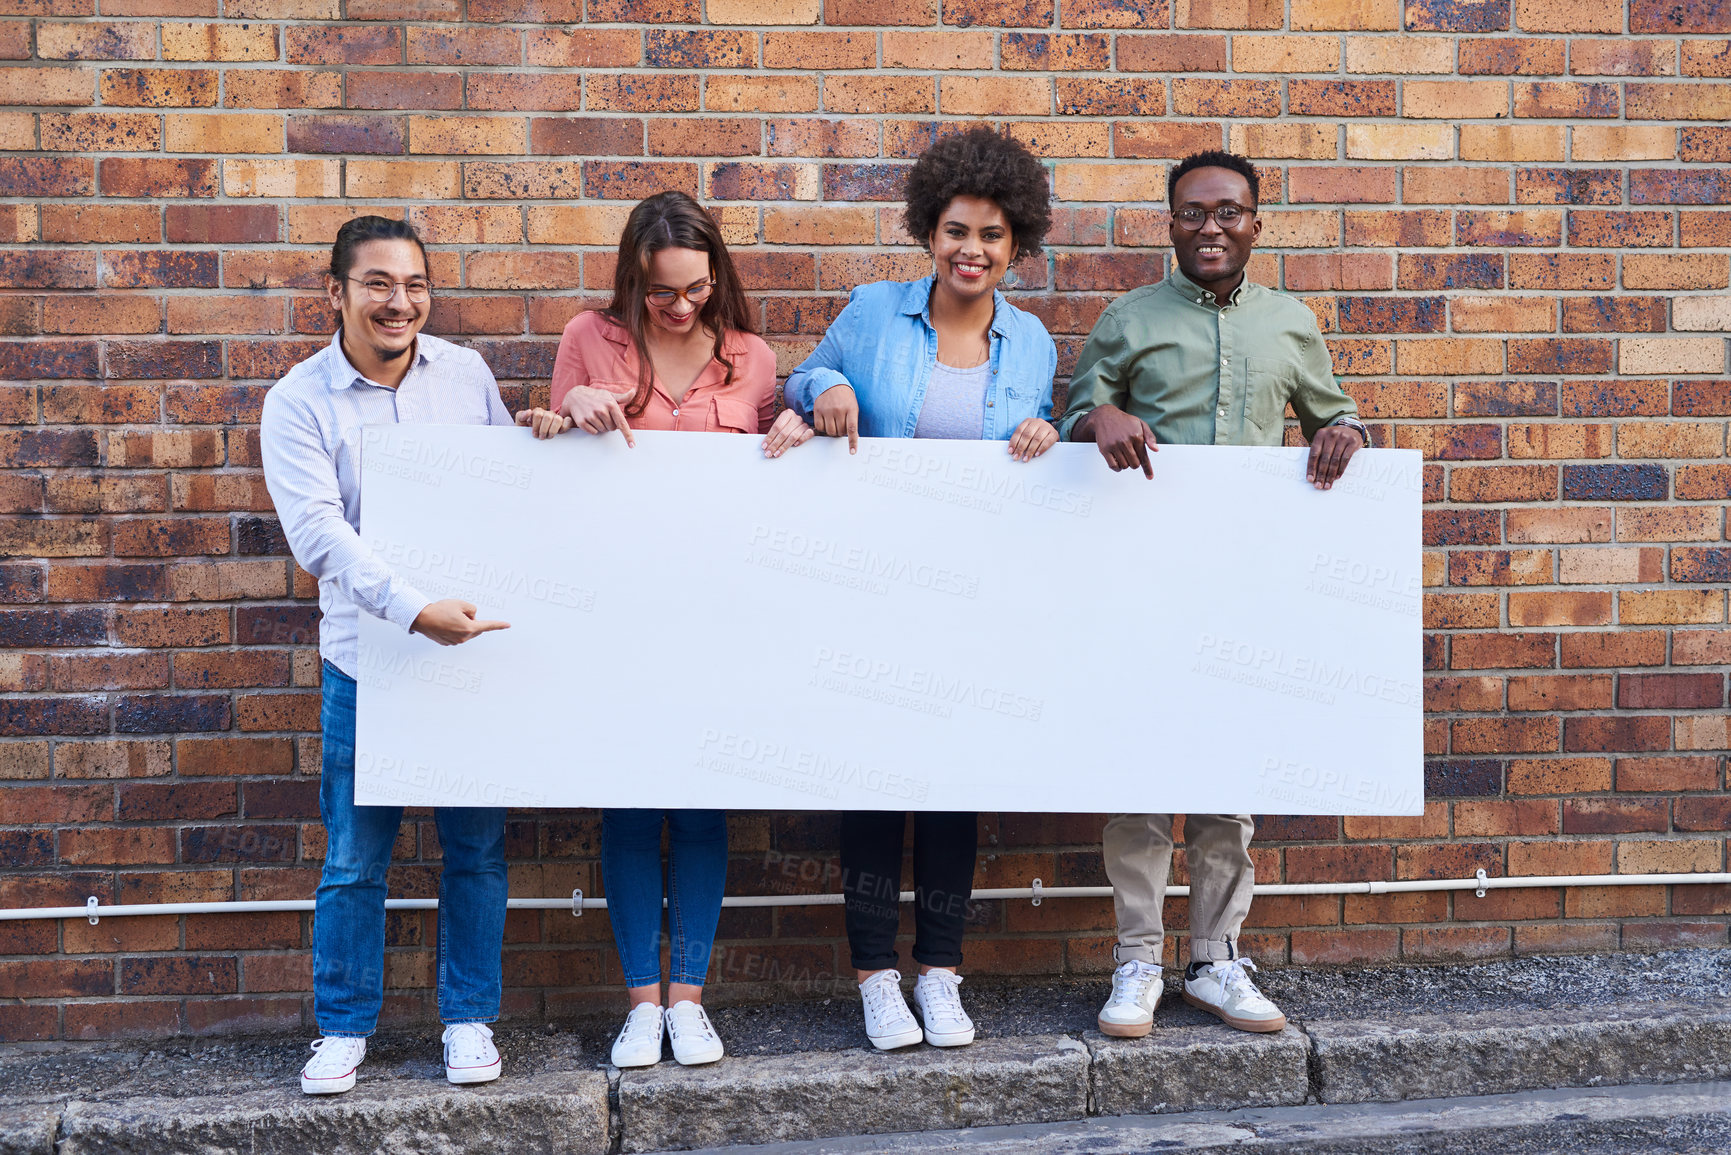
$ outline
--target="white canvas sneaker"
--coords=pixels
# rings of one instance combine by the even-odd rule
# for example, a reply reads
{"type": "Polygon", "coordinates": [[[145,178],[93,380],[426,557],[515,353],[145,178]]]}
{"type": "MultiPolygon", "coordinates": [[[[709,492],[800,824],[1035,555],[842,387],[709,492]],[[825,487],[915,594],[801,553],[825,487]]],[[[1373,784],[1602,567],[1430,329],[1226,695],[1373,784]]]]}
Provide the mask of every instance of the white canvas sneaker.
{"type": "Polygon", "coordinates": [[[652,1066],[659,1062],[662,1055],[663,1021],[663,1010],[658,1004],[640,1003],[631,1010],[611,1050],[611,1061],[614,1066],[622,1069],[652,1066]]]}
{"type": "Polygon", "coordinates": [[[975,1025],[962,1007],[957,989],[963,980],[961,976],[947,970],[934,968],[917,979],[915,987],[915,1000],[919,1007],[924,1026],[924,1038],[929,1044],[941,1047],[969,1045],[975,1039],[975,1025]]]}
{"type": "Polygon", "coordinates": [[[1150,1033],[1155,1010],[1164,990],[1162,967],[1138,960],[1128,960],[1114,971],[1112,994],[1097,1018],[1098,1029],[1105,1035],[1124,1038],[1140,1038],[1150,1033]]]}
{"type": "Polygon", "coordinates": [[[445,1068],[448,1081],[453,1084],[478,1084],[498,1079],[502,1069],[502,1060],[492,1040],[492,1030],[482,1023],[462,1023],[446,1026],[442,1036],[445,1068]]]}
{"type": "Polygon", "coordinates": [[[356,1082],[356,1072],[365,1055],[367,1042],[364,1038],[326,1036],[310,1044],[314,1054],[301,1071],[301,1089],[308,1094],[328,1094],[345,1092],[353,1088],[356,1082]]]}
{"type": "Polygon", "coordinates": [[[1248,975],[1257,968],[1248,958],[1203,965],[1194,979],[1187,977],[1184,986],[1184,1001],[1218,1016],[1229,1025],[1244,1031],[1268,1033],[1281,1031],[1288,1024],[1285,1015],[1261,994],[1248,975]]]}
{"type": "Polygon", "coordinates": [[[682,1065],[696,1065],[714,1062],[724,1057],[724,1047],[702,1005],[688,1000],[682,1000],[666,1010],[666,1027],[675,1059],[682,1065]]]}
{"type": "Polygon", "coordinates": [[[867,1035],[876,1049],[887,1050],[908,1046],[920,1042],[924,1033],[907,1005],[900,986],[900,974],[893,969],[877,973],[860,985],[867,1035]]]}

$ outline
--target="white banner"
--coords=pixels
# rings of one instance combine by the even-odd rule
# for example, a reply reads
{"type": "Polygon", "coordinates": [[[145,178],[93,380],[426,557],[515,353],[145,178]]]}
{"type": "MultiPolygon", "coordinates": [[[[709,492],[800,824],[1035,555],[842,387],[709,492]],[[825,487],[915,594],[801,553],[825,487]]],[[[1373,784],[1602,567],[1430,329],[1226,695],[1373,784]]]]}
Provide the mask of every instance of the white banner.
{"type": "Polygon", "coordinates": [[[365,431],[363,538],[430,598],[460,597],[513,627],[449,649],[361,615],[356,802],[365,804],[1417,815],[1422,812],[1421,459],[1416,451],[1361,451],[1331,492],[1304,484],[1304,449],[1163,446],[1153,478],[1109,472],[1093,446],[1061,444],[1031,464],[1011,461],[1003,442],[864,439],[853,457],[843,441],[819,438],[775,461],[763,459],[756,436],[637,432],[637,444],[574,432],[540,443],[521,429],[412,425],[365,431]]]}

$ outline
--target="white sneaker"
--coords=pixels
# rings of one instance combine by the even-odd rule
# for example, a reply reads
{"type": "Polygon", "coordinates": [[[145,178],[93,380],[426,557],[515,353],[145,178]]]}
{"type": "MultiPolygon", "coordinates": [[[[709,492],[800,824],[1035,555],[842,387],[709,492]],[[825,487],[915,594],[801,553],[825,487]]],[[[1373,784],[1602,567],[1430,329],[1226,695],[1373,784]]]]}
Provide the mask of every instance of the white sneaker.
{"type": "Polygon", "coordinates": [[[611,1059],[613,1065],[621,1069],[652,1066],[659,1062],[662,1055],[663,1011],[659,1005],[651,1003],[640,1003],[631,1010],[612,1048],[611,1059]]]}
{"type": "Polygon", "coordinates": [[[364,1038],[326,1036],[312,1043],[310,1048],[315,1052],[301,1072],[301,1089],[308,1094],[328,1094],[345,1092],[355,1087],[357,1070],[365,1055],[367,1042],[364,1038]]]}
{"type": "Polygon", "coordinates": [[[1249,1032],[1278,1032],[1286,1026],[1288,1020],[1278,1008],[1261,994],[1249,977],[1249,973],[1257,968],[1248,958],[1205,964],[1193,979],[1187,977],[1184,986],[1184,998],[1186,1002],[1214,1014],[1233,1027],[1249,1032]]]}
{"type": "Polygon", "coordinates": [[[442,1035],[445,1068],[448,1081],[453,1084],[474,1084],[488,1082],[498,1078],[502,1069],[502,1060],[492,1040],[492,1030],[484,1024],[471,1022],[447,1026],[442,1035]]]}
{"type": "Polygon", "coordinates": [[[975,1025],[962,1008],[957,989],[963,980],[961,976],[947,970],[934,968],[916,980],[915,997],[924,1025],[924,1038],[929,1044],[941,1047],[969,1045],[975,1039],[975,1025]]]}
{"type": "Polygon", "coordinates": [[[923,1032],[907,1005],[901,989],[899,972],[893,969],[879,972],[860,984],[867,1036],[878,1050],[888,1050],[908,1046],[922,1041],[923,1032]]]}
{"type": "Polygon", "coordinates": [[[1098,1029],[1105,1035],[1124,1038],[1139,1038],[1150,1034],[1154,1013],[1164,989],[1162,967],[1138,960],[1129,960],[1119,966],[1114,973],[1112,994],[1097,1018],[1098,1029]]]}
{"type": "Polygon", "coordinates": [[[682,1065],[696,1065],[715,1062],[724,1056],[724,1047],[702,1005],[688,1000],[682,1000],[666,1010],[666,1027],[675,1059],[682,1065]]]}

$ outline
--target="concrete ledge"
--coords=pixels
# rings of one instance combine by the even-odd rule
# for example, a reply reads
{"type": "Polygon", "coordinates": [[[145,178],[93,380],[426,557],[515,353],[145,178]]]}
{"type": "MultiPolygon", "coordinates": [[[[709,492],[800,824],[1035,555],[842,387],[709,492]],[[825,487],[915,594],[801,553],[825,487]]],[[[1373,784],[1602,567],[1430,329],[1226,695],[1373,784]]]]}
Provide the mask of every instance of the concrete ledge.
{"type": "Polygon", "coordinates": [[[358,1087],[345,1095],[316,1100],[291,1087],[218,1097],[168,1098],[133,1097],[113,1102],[71,1102],[60,1117],[57,1155],[114,1155],[153,1152],[197,1152],[201,1155],[362,1155],[379,1152],[425,1155],[448,1152],[605,1153],[609,1146],[608,1081],[601,1072],[569,1072],[551,1076],[521,1078],[471,1090],[432,1083],[421,1087],[399,1081],[358,1087]]]}
{"type": "Polygon", "coordinates": [[[669,1063],[621,1074],[618,1094],[625,1152],[642,1152],[705,1145],[756,1143],[846,1135],[948,1129],[991,1123],[1028,1123],[1080,1119],[1088,1114],[1089,1053],[1082,1044],[1062,1034],[1006,1039],[983,1039],[967,1047],[942,1050],[926,1047],[887,1054],[867,1049],[728,1059],[711,1067],[684,1069],[669,1063]]]}
{"type": "Polygon", "coordinates": [[[1092,1059],[1091,1115],[1129,1115],[1304,1104],[1309,1094],[1309,1039],[1291,1025],[1277,1034],[1248,1034],[1210,1024],[1157,1030],[1144,1039],[1114,1039],[1090,1030],[1082,1036],[1092,1059]]]}
{"type": "Polygon", "coordinates": [[[1318,1099],[1331,1103],[1430,1099],[1546,1088],[1703,1081],[1731,1077],[1731,1008],[1722,1004],[1676,1003],[1586,1010],[1501,1011],[1451,1015],[1413,1015],[1396,1021],[1318,1022],[1307,1025],[1316,1062],[1318,1099]]]}
{"type": "Polygon", "coordinates": [[[1257,1155],[1560,1155],[1652,1155],[1659,1152],[1718,1155],[1731,1148],[1731,1082],[1667,1087],[1635,1087],[1588,1091],[1548,1091],[1417,1103],[1288,1107],[1114,1118],[1031,1126],[1008,1126],[863,1139],[856,1138],[727,1149],[728,1155],[872,1155],[887,1149],[906,1155],[966,1152],[970,1155],[1140,1155],[1153,1151],[1201,1155],[1253,1152],[1257,1155]]]}
{"type": "Polygon", "coordinates": [[[0,1155],[54,1155],[54,1144],[60,1122],[62,1104],[55,1102],[0,1104],[0,1155]]]}
{"type": "MultiPolygon", "coordinates": [[[[1463,1119],[1465,1096],[1544,1093],[1529,1088],[1582,1088],[1588,1099],[1618,1085],[1731,1082],[1731,950],[1348,972],[1271,970],[1264,985],[1294,1024],[1276,1035],[1240,1034],[1174,997],[1162,1002],[1152,1035],[1140,1040],[1107,1039],[1091,1029],[1107,987],[1103,981],[971,988],[968,1002],[981,1036],[972,1047],[880,1053],[861,1047],[858,1003],[846,998],[716,1009],[714,1016],[731,1055],[712,1067],[614,1071],[605,1063],[616,1019],[499,1027],[506,1074],[496,1084],[454,1089],[442,1079],[435,1033],[402,1031],[374,1037],[356,1091],[329,1100],[303,1097],[294,1078],[308,1052],[301,1036],[159,1041],[131,1045],[23,1044],[0,1048],[0,1155],[360,1153],[640,1152],[737,1144],[846,1144],[846,1136],[898,1134],[893,1146],[962,1127],[1077,1127],[1144,1151],[1179,1114],[1200,1112],[1186,1150],[1243,1145],[1254,1112],[1329,1110],[1380,1118],[1407,1100],[1429,1100],[1427,1119],[1463,1119]]],[[[1693,1130],[1638,1121],[1605,1125],[1628,1129],[1632,1150],[1725,1152],[1731,1142],[1694,1143],[1693,1130]]],[[[1384,1136],[1341,1151],[1431,1150],[1384,1136]]],[[[1731,1127],[1731,1106],[1702,1125],[1731,1127]]]]}

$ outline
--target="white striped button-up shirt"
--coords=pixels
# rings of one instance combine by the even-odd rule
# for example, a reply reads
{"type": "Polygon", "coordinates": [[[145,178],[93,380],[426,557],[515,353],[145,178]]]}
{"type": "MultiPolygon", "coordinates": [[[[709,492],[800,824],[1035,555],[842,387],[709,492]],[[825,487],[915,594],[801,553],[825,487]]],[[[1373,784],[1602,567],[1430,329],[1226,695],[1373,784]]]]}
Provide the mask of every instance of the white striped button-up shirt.
{"type": "Polygon", "coordinates": [[[266,395],[261,420],[261,450],[266,482],[295,560],[319,581],[321,656],[354,677],[360,609],[407,629],[431,601],[378,558],[359,535],[362,427],[385,424],[512,424],[492,373],[478,353],[424,333],[418,336],[407,375],[394,390],[361,376],[342,352],[339,332],[325,349],[292,368],[266,395]]]}

